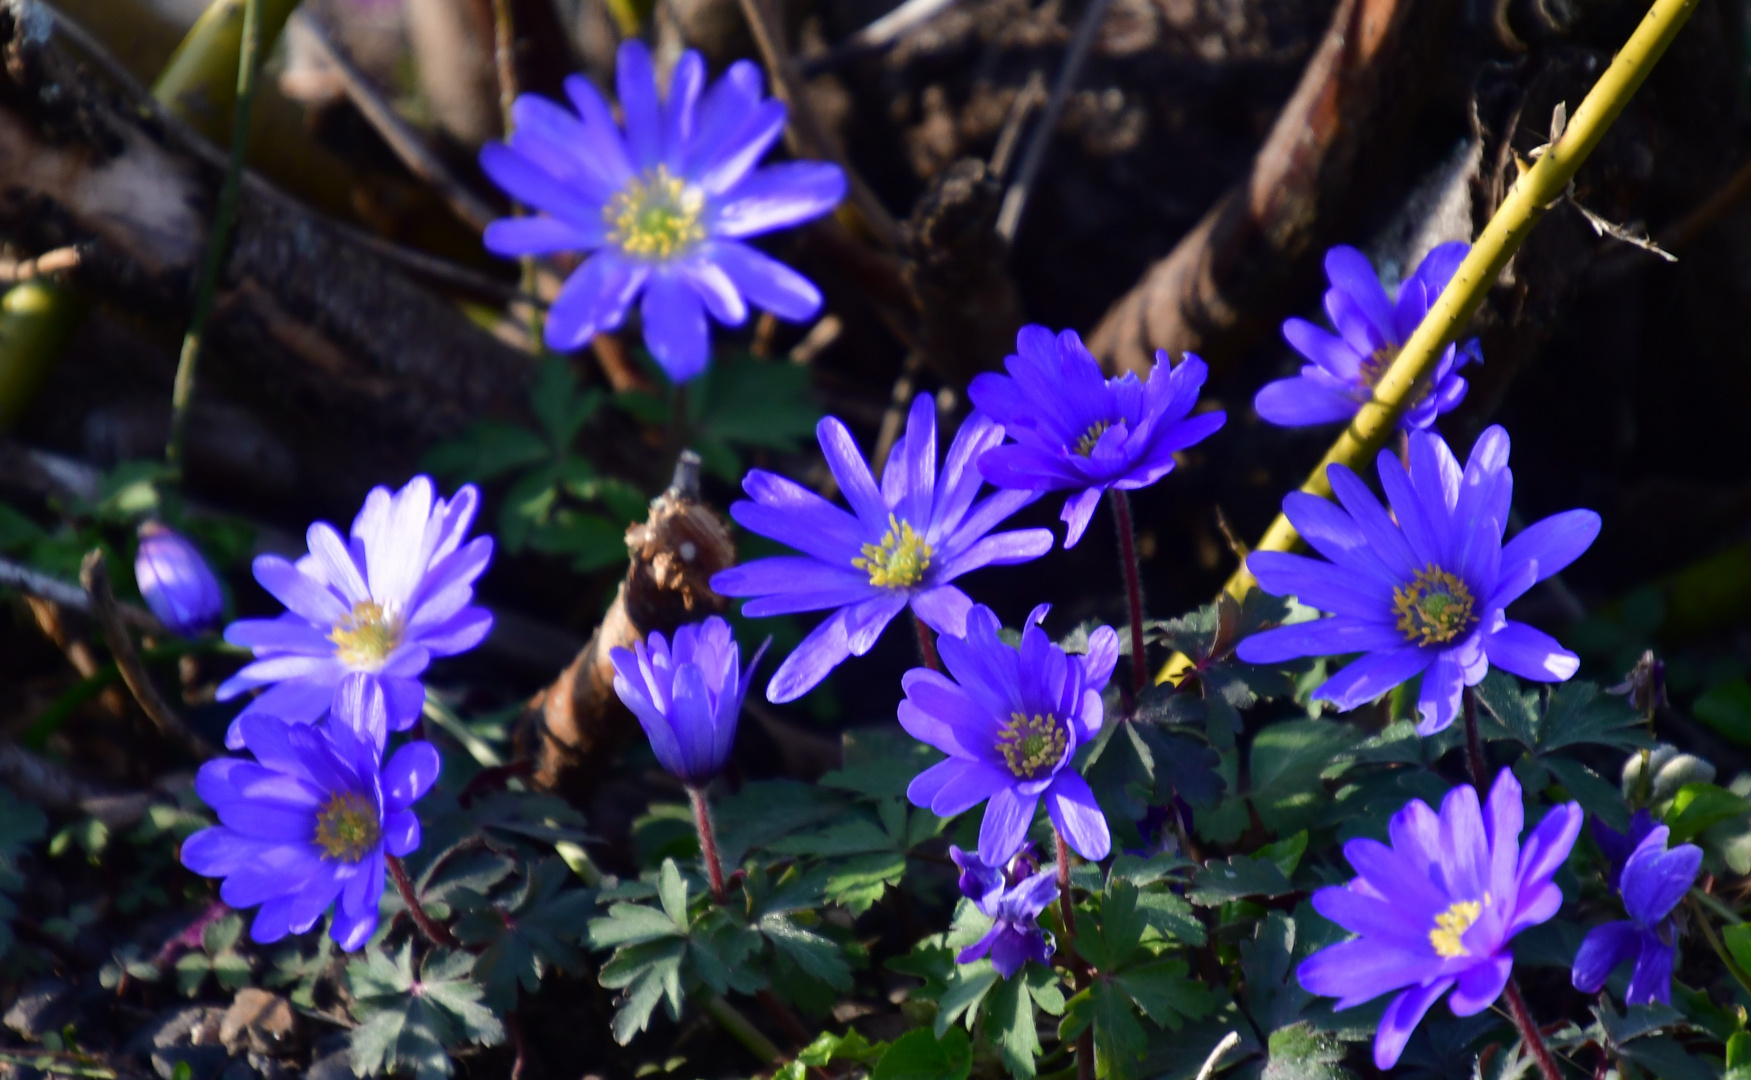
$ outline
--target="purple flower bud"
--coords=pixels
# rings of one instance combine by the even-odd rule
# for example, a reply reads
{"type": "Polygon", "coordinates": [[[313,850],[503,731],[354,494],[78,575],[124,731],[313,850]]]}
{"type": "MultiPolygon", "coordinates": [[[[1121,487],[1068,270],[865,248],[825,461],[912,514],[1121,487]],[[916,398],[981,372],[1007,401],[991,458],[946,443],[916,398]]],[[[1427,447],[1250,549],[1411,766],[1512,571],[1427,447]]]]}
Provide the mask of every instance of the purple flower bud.
{"type": "Polygon", "coordinates": [[[219,583],[196,547],[182,535],[157,522],[146,522],[140,526],[135,571],[138,588],[148,607],[168,629],[181,636],[192,637],[211,629],[221,617],[223,602],[219,583]]]}
{"type": "Polygon", "coordinates": [[[744,673],[740,665],[739,648],[726,621],[716,616],[677,629],[672,646],[662,633],[653,631],[646,642],[636,642],[634,650],[612,649],[610,656],[616,670],[614,685],[618,697],[637,716],[662,767],[691,787],[702,787],[723,768],[732,747],[740,711],[755,668],[771,639],[758,648],[744,673]]]}

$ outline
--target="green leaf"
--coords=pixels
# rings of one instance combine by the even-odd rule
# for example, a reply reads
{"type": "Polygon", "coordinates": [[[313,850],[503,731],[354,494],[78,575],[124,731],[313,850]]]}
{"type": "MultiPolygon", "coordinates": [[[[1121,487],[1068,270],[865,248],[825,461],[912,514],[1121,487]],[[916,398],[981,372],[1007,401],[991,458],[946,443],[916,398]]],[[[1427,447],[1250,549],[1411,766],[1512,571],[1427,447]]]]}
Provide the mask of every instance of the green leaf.
{"type": "Polygon", "coordinates": [[[1268,1040],[1268,1060],[1261,1075],[1261,1080],[1346,1080],[1354,1075],[1339,1064],[1346,1051],[1339,1039],[1316,1030],[1305,1021],[1272,1031],[1268,1040]]]}
{"type": "Polygon", "coordinates": [[[1740,746],[1751,746],[1751,684],[1742,679],[1733,679],[1711,686],[1697,698],[1692,708],[1692,713],[1719,733],[1740,746]]]}
{"type": "Polygon", "coordinates": [[[878,1060],[886,1050],[888,1044],[869,1041],[855,1029],[850,1029],[842,1036],[823,1031],[810,1045],[799,1052],[796,1060],[803,1065],[817,1068],[831,1064],[868,1064],[878,1060]]]}
{"type": "Polygon", "coordinates": [[[466,912],[457,922],[454,933],[466,944],[480,949],[474,961],[473,974],[485,989],[487,1000],[495,1009],[507,1012],[515,1007],[517,985],[532,994],[549,968],[582,969],[585,958],[572,944],[585,929],[592,900],[589,890],[568,887],[576,878],[559,858],[549,858],[534,867],[522,887],[507,900],[486,909],[466,912]]]}
{"type": "Polygon", "coordinates": [[[1669,844],[1677,845],[1688,841],[1709,827],[1751,812],[1751,801],[1713,784],[1694,782],[1682,786],[1662,815],[1663,820],[1670,830],[1669,844]]]}
{"type": "Polygon", "coordinates": [[[1541,710],[1539,691],[1523,691],[1516,678],[1494,669],[1477,688],[1479,702],[1494,722],[1481,724],[1485,738],[1513,740],[1540,758],[1560,749],[1597,744],[1621,752],[1653,745],[1637,714],[1624,698],[1603,693],[1596,684],[1576,680],[1558,685],[1541,710]]]}
{"type": "Polygon", "coordinates": [[[788,915],[770,914],[760,920],[759,929],[776,950],[794,962],[803,972],[837,990],[847,990],[851,984],[851,972],[841,947],[830,939],[807,930],[793,922],[788,915]]]}
{"type": "Polygon", "coordinates": [[[1101,902],[1098,923],[1077,942],[1079,950],[1090,964],[1101,971],[1113,971],[1124,965],[1136,952],[1148,922],[1137,908],[1138,889],[1128,882],[1118,881],[1113,883],[1101,902]]]}
{"type": "Polygon", "coordinates": [[[230,914],[206,924],[202,932],[202,948],[210,957],[233,948],[242,931],[242,918],[235,914],[230,914]]]}
{"type": "Polygon", "coordinates": [[[950,1029],[940,1040],[930,1029],[916,1029],[908,1032],[895,1041],[882,1056],[872,1073],[872,1080],[964,1080],[971,1073],[972,1053],[966,1033],[958,1027],[950,1029]]]}
{"type": "Polygon", "coordinates": [[[1033,995],[1029,991],[1031,979],[1055,983],[1057,976],[1030,966],[1015,977],[999,983],[983,1010],[984,1031],[998,1046],[1005,1067],[1010,1075],[1028,1080],[1037,1073],[1036,1060],[1041,1050],[1035,1020],[1033,995]]]}
{"type": "Polygon", "coordinates": [[[1280,867],[1273,861],[1237,854],[1222,862],[1212,860],[1194,876],[1186,897],[1194,903],[1206,906],[1215,906],[1246,896],[1276,897],[1294,890],[1280,867]]]}
{"type": "Polygon", "coordinates": [[[745,353],[733,353],[718,360],[696,383],[689,402],[697,437],[775,450],[792,450],[812,434],[821,414],[809,399],[810,371],[805,367],[777,361],[765,361],[745,353]]]}
{"type": "Polygon", "coordinates": [[[678,939],[652,941],[619,949],[600,972],[599,980],[604,987],[624,991],[611,1024],[611,1030],[617,1042],[624,1046],[648,1026],[650,1015],[657,1005],[666,1001],[670,1018],[679,1019],[682,1001],[680,971],[688,943],[678,939]]]}
{"type": "Polygon", "coordinates": [[[947,979],[945,988],[938,1000],[938,1012],[934,1026],[939,1038],[959,1019],[963,1017],[969,1029],[977,1017],[980,1004],[994,985],[1000,981],[997,973],[987,958],[968,965],[958,965],[947,979]]]}
{"type": "Polygon", "coordinates": [[[673,859],[664,859],[659,876],[658,893],[664,911],[676,925],[684,930],[690,923],[687,885],[673,859]]]}
{"type": "Polygon", "coordinates": [[[1751,971],[1751,924],[1742,923],[1725,926],[1721,932],[1723,942],[1735,961],[1745,970],[1751,971]]]}
{"type": "Polygon", "coordinates": [[[1188,966],[1180,960],[1160,960],[1152,963],[1115,972],[1111,978],[1153,1022],[1178,1031],[1187,1019],[1196,1019],[1209,1014],[1215,1008],[1216,1000],[1207,986],[1188,978],[1188,966]]]}
{"type": "Polygon", "coordinates": [[[481,420],[470,426],[456,439],[441,443],[426,453],[420,462],[423,469],[444,478],[479,483],[486,482],[512,470],[549,460],[553,452],[549,444],[535,432],[511,423],[495,420],[481,420]]]}
{"type": "Polygon", "coordinates": [[[498,1018],[482,1003],[483,989],[468,977],[474,959],[469,954],[438,948],[427,955],[416,981],[412,961],[412,943],[407,941],[393,959],[375,947],[348,966],[347,975],[353,998],[353,1014],[360,1022],[350,1035],[353,1070],[362,1077],[384,1072],[411,1072],[420,1080],[450,1076],[452,1066],[449,1050],[470,1042],[493,1046],[504,1039],[504,1029],[498,1018]]]}
{"type": "Polygon", "coordinates": [[[666,938],[683,936],[687,926],[677,924],[675,920],[663,911],[647,906],[621,902],[611,906],[607,917],[590,920],[587,927],[590,946],[595,949],[606,949],[646,943],[666,938]]]}
{"type": "Polygon", "coordinates": [[[1093,1025],[1097,1076],[1127,1078],[1134,1075],[1136,1064],[1147,1050],[1147,1036],[1126,994],[1112,981],[1099,979],[1071,999],[1059,1030],[1060,1039],[1068,1044],[1093,1025]]]}

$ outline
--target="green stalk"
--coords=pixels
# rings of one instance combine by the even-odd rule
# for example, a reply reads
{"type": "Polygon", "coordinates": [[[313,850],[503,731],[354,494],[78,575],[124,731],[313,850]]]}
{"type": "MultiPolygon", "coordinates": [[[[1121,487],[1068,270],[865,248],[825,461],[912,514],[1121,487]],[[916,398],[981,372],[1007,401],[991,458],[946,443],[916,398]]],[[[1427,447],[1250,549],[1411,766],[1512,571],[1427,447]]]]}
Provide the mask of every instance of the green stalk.
{"type": "MultiPolygon", "coordinates": [[[[189,408],[192,402],[196,368],[220,270],[236,216],[242,172],[262,53],[264,0],[243,0],[243,14],[236,72],[236,92],[229,157],[198,281],[190,324],[183,341],[173,387],[171,428],[166,449],[166,460],[181,478],[189,408]]],[[[193,32],[167,70],[167,76],[194,40],[193,32]]],[[[289,15],[290,5],[276,0],[276,15],[282,6],[289,15]]],[[[218,11],[226,0],[221,0],[208,14],[218,11]]]]}
{"type": "MultiPolygon", "coordinates": [[[[229,122],[234,126],[234,106],[241,97],[241,82],[238,77],[248,21],[248,0],[214,0],[189,31],[152,85],[153,96],[177,117],[216,143],[226,136],[229,122]]],[[[299,0],[262,0],[258,28],[261,55],[270,51],[299,0]]]]}
{"type": "MultiPolygon", "coordinates": [[[[1423,396],[1440,356],[1468,322],[1535,224],[1564,194],[1573,177],[1646,78],[1698,4],[1699,0],[1655,0],[1643,20],[1577,109],[1561,135],[1516,182],[1440,296],[1375,387],[1372,396],[1310,474],[1300,490],[1325,499],[1332,494],[1326,470],[1335,463],[1359,470],[1383,447],[1405,412],[1423,396]]],[[[1292,551],[1302,542],[1287,517],[1279,513],[1253,551],[1292,551]]],[[[1243,562],[1224,586],[1235,599],[1241,599],[1256,581],[1243,562]]],[[[1158,683],[1184,672],[1184,657],[1175,657],[1160,671],[1158,683]]]]}

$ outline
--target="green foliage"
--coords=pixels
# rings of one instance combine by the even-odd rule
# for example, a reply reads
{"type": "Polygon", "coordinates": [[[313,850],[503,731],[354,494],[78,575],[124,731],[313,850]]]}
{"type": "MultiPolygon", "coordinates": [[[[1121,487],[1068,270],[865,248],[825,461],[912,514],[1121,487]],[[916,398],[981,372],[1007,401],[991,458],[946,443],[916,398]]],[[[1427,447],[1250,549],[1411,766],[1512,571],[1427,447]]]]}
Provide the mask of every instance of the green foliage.
{"type": "MultiPolygon", "coordinates": [[[[1280,669],[1243,664],[1232,657],[1239,641],[1270,624],[1281,622],[1290,614],[1289,602],[1254,589],[1239,604],[1225,593],[1216,602],[1180,619],[1146,624],[1146,641],[1167,645],[1192,661],[1181,687],[1195,688],[1201,699],[1208,740],[1218,750],[1230,749],[1242,727],[1241,712],[1256,705],[1260,700],[1294,696],[1294,680],[1280,669]]],[[[1184,723],[1196,714],[1183,702],[1173,701],[1178,695],[1160,694],[1141,703],[1138,718],[1157,723],[1184,723]]]]}
{"type": "Polygon", "coordinates": [[[626,527],[646,515],[646,495],[631,483],[601,474],[593,463],[577,451],[578,440],[608,399],[599,389],[581,390],[567,360],[550,356],[542,362],[530,390],[530,408],[540,427],[536,431],[497,420],[480,420],[456,440],[437,447],[426,455],[422,467],[448,479],[481,483],[508,479],[494,536],[508,553],[531,549],[568,558],[576,572],[587,573],[620,565],[628,556],[623,537],[626,527]]]}
{"type": "Polygon", "coordinates": [[[588,890],[567,887],[576,880],[568,867],[555,856],[534,866],[511,893],[489,906],[481,895],[464,885],[458,888],[459,903],[468,905],[453,931],[464,944],[478,951],[472,973],[485,990],[487,1002],[500,1014],[513,1010],[517,1002],[517,986],[534,993],[545,973],[552,968],[580,970],[584,960],[573,944],[581,936],[594,899],[588,890]]]}
{"type": "MultiPolygon", "coordinates": [[[[792,451],[811,436],[821,415],[809,398],[810,369],[778,360],[762,360],[746,353],[720,355],[704,374],[687,384],[685,403],[685,444],[699,452],[704,469],[731,484],[739,484],[746,469],[738,448],[792,451]]],[[[653,427],[672,424],[673,403],[641,391],[626,391],[616,395],[614,404],[653,427]]]]}
{"type": "Polygon", "coordinates": [[[412,942],[405,942],[393,957],[375,947],[368,949],[362,959],[348,964],[347,977],[359,1025],[351,1032],[350,1045],[353,1068],[360,1077],[386,1072],[407,1072],[422,1080],[451,1076],[453,1067],[450,1051],[470,1043],[494,1045],[504,1040],[505,1027],[484,1001],[485,989],[471,977],[474,958],[464,952],[436,948],[426,955],[415,975],[412,942]]]}
{"type": "Polygon", "coordinates": [[[200,949],[187,951],[175,963],[175,980],[178,990],[189,998],[199,994],[210,976],[223,991],[232,991],[249,984],[252,974],[252,962],[235,949],[243,928],[243,919],[234,913],[214,920],[203,927],[200,949]]]}

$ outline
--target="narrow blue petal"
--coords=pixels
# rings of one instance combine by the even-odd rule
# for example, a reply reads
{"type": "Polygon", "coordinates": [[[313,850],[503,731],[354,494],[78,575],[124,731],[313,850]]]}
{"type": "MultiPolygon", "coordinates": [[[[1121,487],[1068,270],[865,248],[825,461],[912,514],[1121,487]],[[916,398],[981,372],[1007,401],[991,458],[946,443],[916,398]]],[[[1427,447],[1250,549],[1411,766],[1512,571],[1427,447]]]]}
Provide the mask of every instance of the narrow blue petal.
{"type": "Polygon", "coordinates": [[[1641,932],[1631,921],[1616,921],[1595,927],[1588,932],[1576,954],[1571,971],[1572,986],[1584,993],[1598,993],[1604,986],[1612,971],[1618,964],[1638,956],[1641,950],[1641,932]]]}

